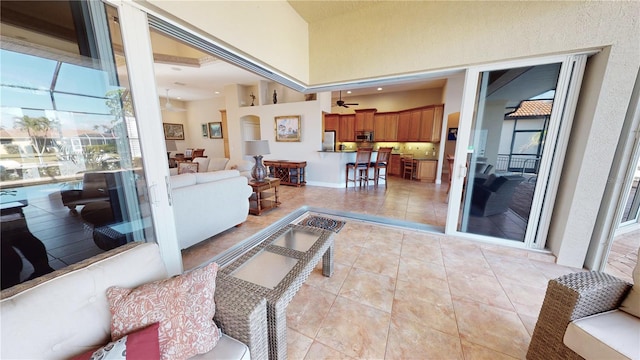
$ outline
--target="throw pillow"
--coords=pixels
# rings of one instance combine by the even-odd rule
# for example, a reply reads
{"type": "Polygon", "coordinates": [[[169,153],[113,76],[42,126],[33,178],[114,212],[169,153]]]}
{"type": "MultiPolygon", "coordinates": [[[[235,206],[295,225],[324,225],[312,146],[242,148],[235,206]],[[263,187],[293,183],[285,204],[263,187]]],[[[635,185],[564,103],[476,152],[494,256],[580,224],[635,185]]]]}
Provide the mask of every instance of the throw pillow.
{"type": "Polygon", "coordinates": [[[149,326],[125,336],[100,348],[94,350],[90,350],[80,355],[74,357],[72,360],[90,360],[99,359],[103,360],[134,359],[159,359],[160,357],[158,334],[159,323],[155,323],[149,326]]]}
{"type": "Polygon", "coordinates": [[[627,296],[622,303],[619,309],[637,317],[640,317],[640,248],[638,252],[638,257],[636,265],[632,274],[634,284],[627,296]]]}
{"type": "Polygon", "coordinates": [[[212,320],[215,312],[214,293],[218,266],[215,262],[202,268],[193,270],[171,278],[146,284],[134,289],[112,287],[106,290],[112,316],[111,327],[111,339],[118,339],[123,336],[155,322],[159,322],[158,332],[161,358],[167,360],[172,359],[186,359],[195,355],[208,352],[216,345],[220,337],[220,332],[212,320]]]}

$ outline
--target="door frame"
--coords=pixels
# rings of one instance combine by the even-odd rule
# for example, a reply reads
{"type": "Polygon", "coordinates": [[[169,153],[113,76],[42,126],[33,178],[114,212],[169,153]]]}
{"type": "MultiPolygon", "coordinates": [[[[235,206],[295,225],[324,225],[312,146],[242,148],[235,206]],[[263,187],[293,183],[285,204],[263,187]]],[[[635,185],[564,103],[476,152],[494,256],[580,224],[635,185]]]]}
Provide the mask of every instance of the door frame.
{"type": "Polygon", "coordinates": [[[453,176],[449,197],[445,234],[487,242],[522,248],[544,249],[560,177],[562,166],[552,166],[552,164],[563,164],[582,79],[588,55],[596,53],[596,50],[574,53],[514,60],[469,67],[466,71],[461,104],[458,137],[454,154],[453,176]],[[549,128],[544,146],[547,155],[541,160],[540,171],[531,210],[532,214],[541,214],[537,216],[530,216],[527,226],[527,231],[524,242],[501,239],[493,237],[462,232],[457,229],[461,218],[463,185],[468,171],[466,163],[467,155],[474,151],[469,149],[472,125],[476,110],[477,101],[480,95],[480,73],[488,71],[549,64],[562,63],[554,97],[554,110],[549,121],[549,128]],[[546,188],[546,192],[539,191],[546,188]]]}

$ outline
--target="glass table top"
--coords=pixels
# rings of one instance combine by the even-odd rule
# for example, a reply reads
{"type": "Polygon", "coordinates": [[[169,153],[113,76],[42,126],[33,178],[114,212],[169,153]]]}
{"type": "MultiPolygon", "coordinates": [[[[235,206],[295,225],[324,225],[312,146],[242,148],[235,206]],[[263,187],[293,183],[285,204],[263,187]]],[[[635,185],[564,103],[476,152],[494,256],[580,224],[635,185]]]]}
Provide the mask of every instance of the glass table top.
{"type": "Polygon", "coordinates": [[[229,275],[273,290],[297,263],[298,259],[293,258],[266,251],[261,251],[243,264],[229,275]]]}
{"type": "Polygon", "coordinates": [[[304,252],[308,251],[319,238],[319,234],[316,232],[308,231],[304,229],[294,228],[289,228],[272,243],[274,245],[283,247],[299,251],[304,252]]]}

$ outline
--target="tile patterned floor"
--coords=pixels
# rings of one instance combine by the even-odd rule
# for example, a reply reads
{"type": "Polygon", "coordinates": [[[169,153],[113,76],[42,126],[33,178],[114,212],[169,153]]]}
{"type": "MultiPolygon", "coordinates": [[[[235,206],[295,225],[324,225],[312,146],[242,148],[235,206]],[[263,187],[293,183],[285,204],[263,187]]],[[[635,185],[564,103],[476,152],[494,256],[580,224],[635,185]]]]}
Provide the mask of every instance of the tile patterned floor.
{"type": "MultiPolygon", "coordinates": [[[[242,226],[230,229],[183,252],[184,267],[189,269],[206,261],[305,205],[337,211],[344,211],[435,225],[434,233],[387,226],[350,219],[336,237],[335,274],[327,279],[316,268],[288,307],[288,352],[291,359],[381,358],[478,359],[523,359],[549,279],[577,270],[556,265],[549,255],[501,246],[482,244],[438,234],[446,219],[446,186],[391,178],[389,188],[348,189],[311,187],[281,187],[281,206],[260,216],[250,216],[242,226]]],[[[47,245],[51,266],[57,269],[100,252],[91,239],[91,229],[61,204],[58,192],[38,199],[31,199],[25,212],[30,230],[47,245]]],[[[640,230],[617,237],[610,254],[607,271],[630,281],[640,241],[640,230]]],[[[26,261],[23,276],[28,276],[32,270],[26,261]]]]}
{"type": "MultiPolygon", "coordinates": [[[[330,278],[323,277],[318,266],[287,308],[288,338],[288,357],[294,359],[523,359],[544,297],[548,280],[567,273],[581,270],[556,265],[551,255],[494,245],[483,244],[433,233],[377,224],[353,219],[343,219],[348,222],[335,238],[335,274],[330,278]]],[[[412,182],[400,183],[391,181],[388,189],[330,189],[307,186],[302,188],[281,187],[282,206],[257,217],[251,215],[245,223],[183,252],[185,268],[194,267],[266,227],[304,205],[363,213],[417,222],[431,222],[443,227],[446,208],[444,186],[412,182]],[[417,211],[426,204],[426,212],[417,211]]],[[[629,278],[635,259],[629,256],[640,244],[634,242],[637,232],[624,238],[612,249],[613,271],[629,278]]]]}

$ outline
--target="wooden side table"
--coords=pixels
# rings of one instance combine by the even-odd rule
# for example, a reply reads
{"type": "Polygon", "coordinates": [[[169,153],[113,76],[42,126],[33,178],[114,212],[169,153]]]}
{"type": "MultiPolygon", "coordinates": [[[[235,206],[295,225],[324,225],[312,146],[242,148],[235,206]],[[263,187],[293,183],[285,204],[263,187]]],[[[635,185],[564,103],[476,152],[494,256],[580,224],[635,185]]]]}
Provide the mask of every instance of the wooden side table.
{"type": "Polygon", "coordinates": [[[305,175],[306,161],[275,160],[264,160],[263,162],[265,166],[269,167],[269,172],[270,176],[280,179],[281,183],[284,185],[290,185],[299,187],[306,185],[305,175]]]}
{"type": "Polygon", "coordinates": [[[255,215],[261,215],[262,212],[276,207],[280,205],[279,198],[279,193],[280,179],[272,179],[268,178],[261,182],[256,182],[255,180],[251,180],[248,184],[252,187],[253,193],[249,198],[249,213],[255,215]]]}

